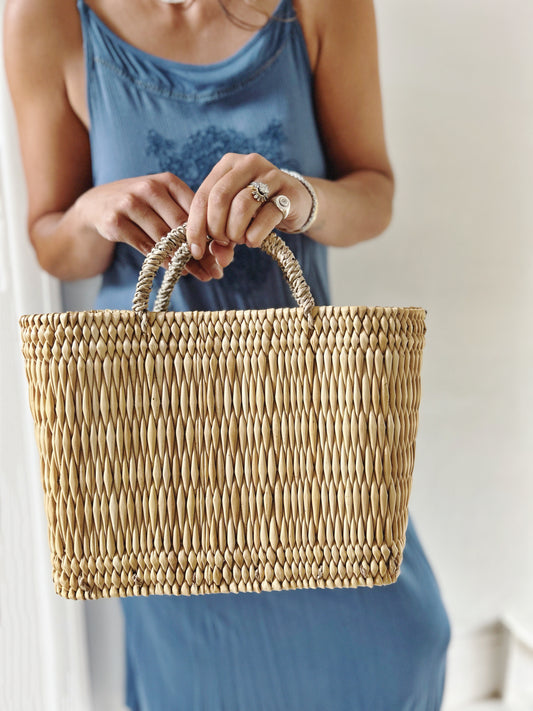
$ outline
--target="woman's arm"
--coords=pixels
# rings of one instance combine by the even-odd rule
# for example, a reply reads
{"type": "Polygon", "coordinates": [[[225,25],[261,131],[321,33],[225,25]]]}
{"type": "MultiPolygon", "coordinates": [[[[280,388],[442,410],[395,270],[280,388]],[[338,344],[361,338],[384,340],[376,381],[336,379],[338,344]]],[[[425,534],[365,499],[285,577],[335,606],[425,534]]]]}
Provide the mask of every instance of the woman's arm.
{"type": "Polygon", "coordinates": [[[103,271],[111,259],[113,246],[94,231],[83,226],[75,208],[70,209],[80,195],[91,187],[90,151],[87,131],[70,107],[65,84],[65,73],[69,55],[70,33],[76,29],[69,27],[69,34],[65,34],[66,25],[57,2],[37,0],[8,0],[4,19],[4,48],[7,75],[17,119],[19,138],[28,191],[28,230],[39,261],[44,269],[61,278],[72,279],[92,276],[103,271]]]}
{"type": "MultiPolygon", "coordinates": [[[[8,0],[4,20],[4,40],[6,71],[16,114],[20,144],[28,191],[28,230],[40,264],[50,274],[64,280],[87,278],[102,273],[110,263],[116,241],[126,242],[146,254],[161,236],[186,219],[193,194],[187,185],[170,173],[128,179],[92,188],[90,145],[87,127],[73,109],[72,92],[83,91],[83,58],[81,32],[74,1],[66,3],[61,0],[8,0]]],[[[201,264],[191,264],[190,271],[203,280],[223,275],[212,254],[207,253],[201,264]]],[[[225,266],[232,260],[232,248],[228,247],[219,254],[220,265],[225,266]]]]}
{"type": "Polygon", "coordinates": [[[393,176],[385,144],[379,75],[375,16],[372,0],[338,0],[334,3],[325,3],[318,0],[306,0],[318,29],[319,44],[314,74],[316,113],[334,182],[312,178],[311,182],[318,194],[320,209],[317,220],[308,235],[321,243],[337,246],[346,246],[375,237],[385,230],[391,219],[394,188],[393,176]]]}
{"type": "MultiPolygon", "coordinates": [[[[307,234],[316,241],[333,246],[348,246],[376,236],[386,228],[391,219],[394,182],[385,144],[379,79],[375,19],[372,0],[336,0],[328,3],[323,0],[293,0],[304,32],[314,76],[315,109],[333,180],[307,178],[318,195],[319,207],[317,219],[307,234]]],[[[207,234],[222,240],[225,235],[233,241],[244,241],[256,247],[271,229],[278,227],[282,230],[295,231],[305,223],[311,207],[311,198],[300,182],[286,175],[259,155],[228,155],[221,160],[199,188],[190,209],[188,239],[203,251],[207,234]],[[280,214],[274,207],[266,205],[257,212],[246,188],[251,179],[264,182],[276,193],[286,194],[291,201],[291,212],[286,220],[280,220],[280,214]],[[246,228],[252,215],[255,220],[246,228]]]]}

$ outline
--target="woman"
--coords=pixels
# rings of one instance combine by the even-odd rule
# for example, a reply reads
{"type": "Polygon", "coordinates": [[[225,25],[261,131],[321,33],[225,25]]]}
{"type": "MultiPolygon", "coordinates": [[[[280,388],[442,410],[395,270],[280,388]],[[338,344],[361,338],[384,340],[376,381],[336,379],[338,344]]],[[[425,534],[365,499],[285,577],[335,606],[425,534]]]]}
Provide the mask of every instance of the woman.
{"type": "MultiPolygon", "coordinates": [[[[143,255],[172,227],[188,220],[187,236],[194,259],[173,294],[171,309],[258,308],[293,304],[277,266],[257,248],[273,227],[282,230],[299,260],[318,303],[328,303],[327,245],[347,246],[380,234],[391,220],[393,181],[383,135],[374,14],[371,0],[340,0],[334,4],[316,0],[213,0],[77,0],[11,0],[7,3],[5,43],[7,71],[17,116],[29,197],[29,232],[42,268],[68,281],[103,274],[97,308],[129,308],[143,255]]],[[[299,590],[257,594],[132,598],[122,600],[126,626],[128,705],[136,711],[205,710],[264,711],[337,710],[432,711],[440,707],[449,630],[438,588],[411,523],[400,578],[393,586],[373,589],[299,590]]]]}

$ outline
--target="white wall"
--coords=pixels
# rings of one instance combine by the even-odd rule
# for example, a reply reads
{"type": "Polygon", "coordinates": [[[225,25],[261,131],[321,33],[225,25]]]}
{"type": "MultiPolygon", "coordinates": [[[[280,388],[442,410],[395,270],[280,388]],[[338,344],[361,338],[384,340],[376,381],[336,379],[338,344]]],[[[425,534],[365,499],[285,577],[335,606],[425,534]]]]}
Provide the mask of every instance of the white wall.
{"type": "Polygon", "coordinates": [[[436,566],[455,626],[479,626],[500,616],[532,581],[533,501],[533,412],[529,406],[533,392],[531,310],[533,299],[533,11],[532,0],[449,0],[438,2],[410,0],[394,3],[378,0],[383,87],[389,143],[398,183],[395,220],[386,237],[334,258],[335,300],[422,305],[428,309],[428,331],[423,376],[423,395],[412,507],[436,566]]]}
{"type": "MultiPolygon", "coordinates": [[[[533,642],[533,562],[530,545],[533,540],[532,412],[529,403],[533,400],[531,313],[533,290],[533,200],[529,197],[533,182],[533,6],[531,0],[406,0],[397,2],[376,1],[380,41],[382,79],[389,147],[398,182],[394,223],[384,237],[349,251],[332,252],[333,301],[339,304],[423,305],[428,311],[428,333],[423,374],[423,392],[412,509],[443,590],[454,628],[456,650],[471,632],[475,639],[485,638],[487,626],[503,618],[519,641],[513,645],[513,658],[533,642]]],[[[114,601],[86,605],[96,707],[101,711],[118,711],[121,691],[120,620],[114,601]]],[[[480,680],[501,653],[497,651],[483,667],[487,654],[477,654],[478,676],[472,675],[468,655],[455,654],[448,694],[449,706],[467,696],[461,677],[480,680]]],[[[508,676],[519,699],[521,682],[532,668],[515,665],[508,676]]],[[[19,641],[10,636],[11,649],[21,657],[30,631],[26,631],[19,641]]],[[[2,458],[2,483],[17,461],[14,453],[2,458]]],[[[86,286],[67,292],[71,305],[82,305],[86,286]]],[[[40,675],[37,659],[27,655],[30,671],[40,675]]],[[[13,342],[10,359],[19,345],[13,342]]],[[[9,599],[1,588],[2,603],[9,599]]]]}
{"type": "Polygon", "coordinates": [[[91,707],[84,614],[81,605],[72,604],[56,596],[51,583],[51,569],[43,502],[43,494],[32,423],[28,405],[28,392],[21,359],[18,320],[20,314],[59,310],[60,306],[59,284],[40,270],[25,232],[25,215],[24,184],[18,151],[16,131],[2,71],[0,71],[0,408],[0,709],[7,711],[88,711],[91,707]]]}
{"type": "Polygon", "coordinates": [[[533,396],[531,310],[533,298],[533,4],[530,0],[462,0],[377,2],[382,80],[388,141],[397,181],[394,223],[384,237],[350,251],[333,253],[334,302],[425,306],[428,311],[428,331],[423,373],[423,395],[411,508],[443,589],[458,642],[467,633],[505,617],[519,636],[533,638],[533,416],[530,404],[533,396]]]}

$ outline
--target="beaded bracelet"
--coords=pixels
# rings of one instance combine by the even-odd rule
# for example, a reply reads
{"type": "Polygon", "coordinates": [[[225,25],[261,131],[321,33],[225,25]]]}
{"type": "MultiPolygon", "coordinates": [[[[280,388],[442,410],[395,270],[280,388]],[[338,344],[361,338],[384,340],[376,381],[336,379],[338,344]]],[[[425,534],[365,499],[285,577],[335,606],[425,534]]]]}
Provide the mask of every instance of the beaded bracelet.
{"type": "Polygon", "coordinates": [[[316,220],[318,209],[318,198],[316,192],[308,180],[299,173],[288,169],[281,168],[280,170],[286,174],[298,180],[306,188],[310,195],[312,200],[312,204],[309,216],[307,220],[301,228],[296,232],[302,233],[306,232],[316,220]]]}

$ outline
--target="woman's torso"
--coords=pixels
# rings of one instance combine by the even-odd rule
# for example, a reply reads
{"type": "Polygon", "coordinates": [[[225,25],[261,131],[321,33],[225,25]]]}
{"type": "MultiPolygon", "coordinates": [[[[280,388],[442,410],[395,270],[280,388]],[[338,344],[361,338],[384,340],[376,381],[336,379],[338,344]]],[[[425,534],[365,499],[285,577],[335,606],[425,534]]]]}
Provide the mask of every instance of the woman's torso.
{"type": "MultiPolygon", "coordinates": [[[[141,175],[170,171],[195,190],[225,153],[259,153],[275,165],[318,177],[327,177],[327,161],[314,111],[312,69],[305,37],[290,0],[281,0],[275,9],[275,17],[229,56],[210,64],[189,64],[146,52],[115,33],[91,7],[79,1],[85,47],[85,64],[93,179],[96,185],[141,175]]],[[[176,287],[170,304],[173,310],[208,310],[277,307],[295,305],[280,268],[262,251],[239,245],[223,279],[202,283],[191,276],[184,277],[176,287]]],[[[117,244],[113,262],[105,273],[96,306],[100,308],[130,308],[137,276],[143,261],[141,254],[124,243],[117,244]]],[[[328,303],[327,248],[303,235],[286,235],[285,240],[297,256],[318,304],[328,303]]]]}
{"type": "MultiPolygon", "coordinates": [[[[191,43],[191,26],[199,23],[201,17],[195,18],[196,22],[188,22],[192,7],[186,10],[160,2],[143,3],[136,0],[121,0],[111,3],[105,0],[87,0],[86,5],[93,10],[114,33],[129,44],[147,53],[176,62],[198,65],[215,63],[233,55],[249,41],[256,30],[242,28],[227,20],[221,11],[216,11],[218,4],[212,0],[194,0],[193,4],[198,8],[207,6],[216,10],[210,21],[208,31],[204,31],[200,41],[191,43]]],[[[65,24],[65,36],[69,38],[64,56],[66,90],[68,94],[72,108],[85,127],[89,130],[90,120],[86,90],[87,80],[79,18],[75,8],[76,3],[72,2],[71,6],[63,9],[61,21],[65,24]]],[[[303,6],[306,0],[295,0],[292,4],[304,36],[311,70],[315,70],[319,48],[319,39],[311,9],[303,6]]],[[[251,10],[243,0],[239,5],[239,14],[252,25],[265,23],[264,14],[251,10]]],[[[280,0],[264,0],[260,5],[265,12],[273,14],[280,0]]]]}

